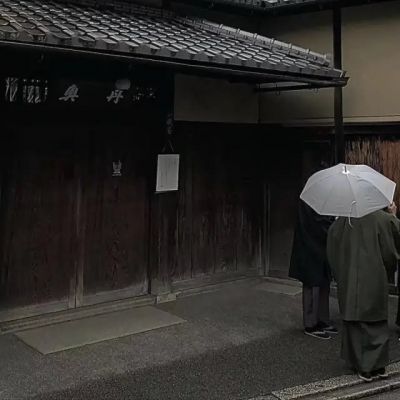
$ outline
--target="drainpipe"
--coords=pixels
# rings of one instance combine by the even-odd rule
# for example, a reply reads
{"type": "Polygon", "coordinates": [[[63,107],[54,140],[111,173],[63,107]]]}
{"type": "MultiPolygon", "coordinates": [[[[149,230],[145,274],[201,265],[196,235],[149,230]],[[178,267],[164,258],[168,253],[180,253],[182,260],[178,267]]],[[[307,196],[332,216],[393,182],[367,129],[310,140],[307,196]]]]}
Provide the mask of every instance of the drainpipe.
{"type": "MultiPolygon", "coordinates": [[[[345,162],[345,143],[343,117],[343,92],[342,87],[335,87],[334,92],[334,109],[335,153],[335,159],[336,163],[340,163],[345,162]]],[[[333,38],[334,60],[334,67],[337,69],[342,69],[342,13],[340,7],[335,7],[333,10],[333,38]]]]}

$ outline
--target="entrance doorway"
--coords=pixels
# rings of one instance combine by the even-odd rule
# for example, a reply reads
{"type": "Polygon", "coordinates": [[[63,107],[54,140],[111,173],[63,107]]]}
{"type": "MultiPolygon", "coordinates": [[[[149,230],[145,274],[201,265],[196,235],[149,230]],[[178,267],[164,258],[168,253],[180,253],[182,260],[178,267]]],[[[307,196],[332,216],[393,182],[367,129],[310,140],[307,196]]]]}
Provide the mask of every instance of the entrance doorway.
{"type": "Polygon", "coordinates": [[[57,126],[23,127],[15,128],[2,138],[1,152],[0,209],[0,322],[108,301],[148,294],[149,244],[149,203],[151,174],[153,161],[150,127],[143,135],[143,130],[130,122],[129,126],[95,126],[88,129],[80,128],[79,132],[57,126]]]}

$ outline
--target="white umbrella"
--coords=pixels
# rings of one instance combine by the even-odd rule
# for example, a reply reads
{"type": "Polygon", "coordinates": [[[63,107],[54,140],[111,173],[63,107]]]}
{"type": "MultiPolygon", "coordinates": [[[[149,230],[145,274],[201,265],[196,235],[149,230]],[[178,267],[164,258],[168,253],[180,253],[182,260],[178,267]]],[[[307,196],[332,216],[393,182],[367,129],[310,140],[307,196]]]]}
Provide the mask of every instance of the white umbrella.
{"type": "Polygon", "coordinates": [[[359,218],[390,205],[393,201],[396,184],[384,176],[373,169],[365,165],[353,165],[339,164],[333,167],[319,171],[310,177],[305,186],[301,194],[300,198],[318,213],[322,215],[354,217],[359,218]]]}

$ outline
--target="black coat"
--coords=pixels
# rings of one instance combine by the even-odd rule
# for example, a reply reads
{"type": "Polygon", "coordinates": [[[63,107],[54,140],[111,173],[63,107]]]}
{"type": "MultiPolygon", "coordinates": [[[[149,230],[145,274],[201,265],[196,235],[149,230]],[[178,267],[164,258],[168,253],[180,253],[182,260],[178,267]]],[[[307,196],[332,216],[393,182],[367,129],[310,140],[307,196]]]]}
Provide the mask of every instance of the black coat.
{"type": "Polygon", "coordinates": [[[306,286],[312,287],[319,286],[324,286],[330,283],[331,279],[331,274],[327,258],[327,235],[329,228],[333,221],[333,218],[319,215],[310,207],[302,201],[300,201],[298,215],[297,225],[295,231],[291,258],[290,265],[289,276],[300,281],[306,286]]]}

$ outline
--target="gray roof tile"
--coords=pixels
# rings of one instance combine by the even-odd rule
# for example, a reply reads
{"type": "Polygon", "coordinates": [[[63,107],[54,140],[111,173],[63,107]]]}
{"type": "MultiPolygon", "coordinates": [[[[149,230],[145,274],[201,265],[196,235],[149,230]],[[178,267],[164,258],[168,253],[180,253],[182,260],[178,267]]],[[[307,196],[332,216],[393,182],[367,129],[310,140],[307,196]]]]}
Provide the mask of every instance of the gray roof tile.
{"type": "Polygon", "coordinates": [[[85,0],[86,6],[36,0],[0,0],[0,41],[11,41],[49,44],[67,48],[80,47],[118,53],[131,53],[155,57],[168,58],[183,62],[187,60],[208,64],[221,64],[268,73],[275,71],[287,71],[298,74],[303,74],[340,79],[344,72],[331,68],[329,57],[263,36],[197,18],[182,17],[166,11],[124,3],[114,3],[113,11],[96,8],[96,0],[85,0]]]}

